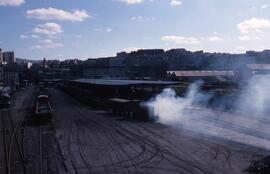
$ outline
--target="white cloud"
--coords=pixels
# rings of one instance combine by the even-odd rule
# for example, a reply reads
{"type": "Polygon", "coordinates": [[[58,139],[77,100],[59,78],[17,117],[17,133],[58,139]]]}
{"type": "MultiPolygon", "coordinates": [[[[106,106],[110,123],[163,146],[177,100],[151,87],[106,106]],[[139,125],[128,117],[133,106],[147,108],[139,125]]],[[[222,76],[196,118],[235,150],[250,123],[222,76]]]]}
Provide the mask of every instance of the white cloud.
{"type": "Polygon", "coordinates": [[[45,44],[50,44],[54,42],[50,39],[43,39],[45,40],[40,40],[37,42],[45,44]]]}
{"type": "Polygon", "coordinates": [[[267,4],[265,4],[261,6],[261,9],[264,9],[269,7],[269,5],[267,4]]]}
{"type": "Polygon", "coordinates": [[[208,40],[212,42],[222,41],[223,39],[223,38],[216,36],[210,36],[212,37],[208,37],[208,40]]]}
{"type": "Polygon", "coordinates": [[[24,3],[26,2],[23,0],[0,0],[0,6],[19,6],[24,3]]]}
{"type": "Polygon", "coordinates": [[[108,28],[104,31],[108,32],[112,32],[112,29],[110,28],[108,28]]]}
{"type": "Polygon", "coordinates": [[[171,4],[170,2],[171,6],[180,6],[182,3],[182,1],[178,0],[171,0],[171,4]]]}
{"type": "Polygon", "coordinates": [[[160,39],[163,40],[161,41],[168,42],[176,44],[196,44],[200,43],[200,41],[198,38],[192,37],[175,36],[173,36],[175,35],[166,35],[168,36],[164,36],[160,39]]]}
{"type": "Polygon", "coordinates": [[[94,28],[93,31],[98,32],[100,32],[104,30],[101,28],[94,28]]]}
{"type": "Polygon", "coordinates": [[[96,29],[92,29],[96,32],[108,32],[108,33],[113,31],[113,29],[111,28],[94,28],[96,29]]]}
{"type": "Polygon", "coordinates": [[[22,40],[27,39],[29,37],[27,35],[21,34],[20,37],[22,40]]]}
{"type": "Polygon", "coordinates": [[[256,40],[260,40],[260,38],[256,36],[254,37],[246,35],[241,35],[243,36],[239,36],[238,39],[241,41],[245,41],[256,40]]]}
{"type": "Polygon", "coordinates": [[[89,16],[87,12],[84,10],[72,10],[72,12],[65,11],[60,9],[57,9],[49,7],[50,8],[43,8],[31,10],[29,10],[26,12],[26,16],[29,18],[31,18],[43,20],[53,20],[66,21],[70,21],[74,22],[78,21],[81,22],[88,18],[92,17],[90,16],[89,16]]]}
{"type": "Polygon", "coordinates": [[[63,43],[59,42],[54,42],[53,40],[49,39],[43,39],[45,40],[41,40],[37,41],[39,42],[38,44],[31,47],[31,49],[39,50],[44,51],[48,49],[50,49],[59,48],[64,46],[63,43]]]}
{"type": "Polygon", "coordinates": [[[36,39],[39,38],[40,38],[40,36],[33,34],[32,33],[31,37],[36,39]]]}
{"type": "Polygon", "coordinates": [[[127,5],[131,5],[138,4],[142,3],[144,0],[117,0],[120,2],[126,3],[127,5]]]}
{"type": "Polygon", "coordinates": [[[46,48],[56,48],[65,46],[61,43],[54,43],[46,45],[46,48]]]}
{"type": "Polygon", "coordinates": [[[250,37],[246,35],[241,35],[243,36],[239,36],[238,39],[242,41],[248,41],[252,39],[250,37]]]}
{"type": "Polygon", "coordinates": [[[202,43],[209,42],[219,42],[224,41],[226,40],[222,37],[213,35],[214,36],[204,37],[192,37],[180,36],[172,35],[169,35],[161,37],[161,40],[168,43],[179,44],[183,44],[190,45],[202,43]]]}
{"type": "Polygon", "coordinates": [[[74,38],[79,39],[83,38],[82,37],[81,35],[75,35],[74,38]]]}
{"type": "Polygon", "coordinates": [[[137,16],[132,16],[130,19],[130,20],[135,21],[141,22],[148,21],[154,21],[157,19],[153,17],[149,17],[137,16]]]}
{"type": "Polygon", "coordinates": [[[252,6],[249,10],[254,12],[255,10],[256,12],[257,8],[256,6],[252,6]]]}
{"type": "Polygon", "coordinates": [[[246,33],[254,32],[258,32],[264,29],[266,29],[270,28],[270,20],[265,19],[261,18],[257,18],[255,17],[250,19],[249,19],[242,22],[237,25],[237,27],[241,33],[248,34],[246,33]]]}
{"type": "Polygon", "coordinates": [[[59,24],[55,23],[47,23],[43,24],[40,24],[36,26],[33,30],[34,33],[38,34],[42,34],[50,36],[52,36],[63,32],[62,29],[62,28],[59,24]]]}

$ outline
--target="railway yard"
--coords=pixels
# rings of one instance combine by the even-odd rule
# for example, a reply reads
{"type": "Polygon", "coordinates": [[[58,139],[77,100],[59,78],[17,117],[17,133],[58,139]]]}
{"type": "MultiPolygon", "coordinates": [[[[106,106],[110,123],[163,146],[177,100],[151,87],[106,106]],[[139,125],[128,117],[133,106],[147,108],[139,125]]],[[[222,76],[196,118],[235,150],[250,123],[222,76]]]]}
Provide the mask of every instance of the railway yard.
{"type": "MultiPolygon", "coordinates": [[[[14,96],[14,101],[10,108],[1,109],[0,126],[1,130],[0,141],[0,173],[36,174],[70,173],[75,174],[98,173],[172,173],[195,174],[232,174],[245,173],[253,160],[259,160],[269,154],[270,147],[269,134],[267,134],[270,121],[265,118],[259,118],[264,130],[252,125],[234,125],[235,121],[248,123],[252,116],[243,117],[238,114],[234,114],[220,110],[207,109],[193,106],[187,108],[184,113],[190,116],[197,123],[190,125],[188,120],[183,120],[184,126],[174,127],[158,123],[130,118],[130,113],[114,112],[105,106],[97,108],[79,101],[60,88],[52,87],[48,89],[53,116],[50,124],[37,124],[32,121],[35,105],[36,86],[30,86],[25,89],[17,91],[14,96]],[[196,110],[200,110],[201,115],[197,114],[196,110]]],[[[82,94],[79,98],[85,98],[82,94]]]]}

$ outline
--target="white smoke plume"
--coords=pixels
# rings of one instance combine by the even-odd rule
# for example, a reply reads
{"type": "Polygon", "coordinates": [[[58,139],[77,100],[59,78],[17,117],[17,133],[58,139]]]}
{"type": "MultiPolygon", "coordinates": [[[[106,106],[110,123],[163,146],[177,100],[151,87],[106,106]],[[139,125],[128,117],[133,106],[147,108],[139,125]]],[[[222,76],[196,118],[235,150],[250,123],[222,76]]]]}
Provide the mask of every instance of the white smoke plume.
{"type": "Polygon", "coordinates": [[[185,96],[183,97],[179,97],[174,90],[170,88],[164,89],[162,93],[158,95],[153,99],[145,104],[148,108],[151,116],[156,118],[158,122],[160,122],[166,124],[179,124],[183,118],[184,116],[184,112],[187,107],[197,103],[207,103],[208,98],[209,100],[209,95],[205,95],[201,93],[199,93],[201,85],[203,84],[203,81],[198,81],[190,85],[185,96]]]}
{"type": "Polygon", "coordinates": [[[240,97],[238,102],[236,102],[240,105],[238,107],[240,111],[254,115],[267,116],[270,112],[270,75],[256,75],[251,78],[248,82],[247,86],[243,91],[240,97]]]}
{"type": "Polygon", "coordinates": [[[269,107],[270,101],[270,76],[255,76],[248,81],[248,84],[241,93],[237,104],[235,112],[230,112],[213,109],[206,107],[212,95],[210,94],[203,93],[200,89],[203,83],[201,80],[190,85],[186,93],[183,97],[178,96],[173,89],[166,89],[160,94],[144,104],[148,109],[153,118],[160,123],[190,130],[212,136],[221,138],[270,150],[270,125],[269,127],[270,118],[266,116],[262,118],[257,116],[259,114],[269,115],[270,111],[269,107]]]}

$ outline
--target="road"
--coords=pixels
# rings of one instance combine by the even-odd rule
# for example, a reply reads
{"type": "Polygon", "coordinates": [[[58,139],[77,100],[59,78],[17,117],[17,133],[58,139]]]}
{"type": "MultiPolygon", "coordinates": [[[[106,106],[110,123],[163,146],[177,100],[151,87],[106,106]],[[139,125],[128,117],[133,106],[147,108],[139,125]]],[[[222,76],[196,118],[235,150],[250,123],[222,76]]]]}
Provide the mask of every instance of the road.
{"type": "Polygon", "coordinates": [[[183,129],[174,128],[157,123],[138,122],[125,120],[120,117],[112,117],[110,112],[95,110],[76,101],[62,92],[57,90],[51,90],[52,101],[52,105],[54,112],[54,121],[56,129],[56,133],[62,152],[64,163],[69,173],[81,174],[86,173],[157,173],[214,174],[225,173],[230,174],[239,173],[249,166],[251,160],[257,158],[260,153],[258,149],[218,138],[216,138],[183,129]]]}

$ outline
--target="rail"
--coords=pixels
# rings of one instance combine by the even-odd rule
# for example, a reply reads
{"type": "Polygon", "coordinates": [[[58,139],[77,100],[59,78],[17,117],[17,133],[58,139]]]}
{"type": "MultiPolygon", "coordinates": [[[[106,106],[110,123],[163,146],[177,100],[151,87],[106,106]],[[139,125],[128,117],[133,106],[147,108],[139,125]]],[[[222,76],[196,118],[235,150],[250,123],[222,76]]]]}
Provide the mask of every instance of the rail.
{"type": "Polygon", "coordinates": [[[13,120],[12,122],[11,114],[9,109],[2,109],[0,113],[1,113],[2,130],[3,134],[4,153],[5,157],[4,156],[5,162],[5,170],[7,174],[11,174],[12,172],[12,161],[13,153],[16,147],[18,150],[18,154],[20,158],[21,164],[23,168],[23,172],[24,174],[28,174],[27,169],[26,161],[25,159],[23,143],[24,136],[25,135],[21,134],[20,135],[21,138],[19,140],[18,133],[19,128],[21,128],[21,122],[17,122],[14,124],[13,120]],[[9,132],[11,132],[10,136],[9,133],[9,132]]]}

